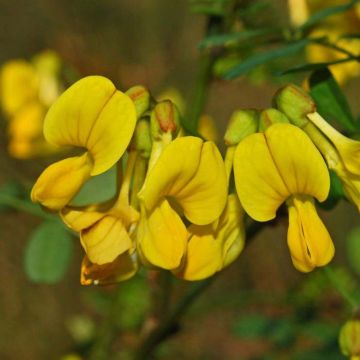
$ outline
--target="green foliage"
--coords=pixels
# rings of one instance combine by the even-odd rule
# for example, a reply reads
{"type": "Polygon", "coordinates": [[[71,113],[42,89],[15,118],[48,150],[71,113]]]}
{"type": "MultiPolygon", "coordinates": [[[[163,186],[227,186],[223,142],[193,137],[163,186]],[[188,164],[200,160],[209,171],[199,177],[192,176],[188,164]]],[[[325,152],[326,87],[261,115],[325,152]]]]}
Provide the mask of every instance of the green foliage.
{"type": "Polygon", "coordinates": [[[241,317],[234,325],[232,331],[235,335],[244,338],[258,338],[264,336],[269,333],[269,332],[272,327],[273,323],[272,319],[269,318],[261,314],[246,314],[241,317]]]}
{"type": "Polygon", "coordinates": [[[265,28],[261,29],[245,30],[244,31],[226,34],[214,35],[209,36],[202,40],[198,46],[200,49],[205,48],[216,46],[223,46],[229,43],[235,43],[243,41],[247,41],[252,40],[261,36],[271,33],[279,31],[278,29],[272,28],[265,28]]]}
{"type": "Polygon", "coordinates": [[[329,62],[309,63],[304,64],[289,68],[289,69],[282,71],[281,71],[277,74],[281,76],[289,74],[302,72],[311,71],[321,70],[328,67],[329,66],[346,62],[347,62],[352,58],[346,58],[344,59],[331,61],[329,62]]]}
{"type": "Polygon", "coordinates": [[[130,280],[120,284],[120,290],[118,294],[118,303],[121,310],[118,313],[118,322],[122,329],[133,330],[139,327],[143,321],[145,314],[149,307],[150,303],[150,297],[149,290],[146,283],[146,279],[140,276],[136,276],[130,280]]]}
{"type": "Polygon", "coordinates": [[[264,52],[256,54],[246,59],[226,73],[224,76],[225,79],[230,80],[240,76],[248,72],[258,66],[269,62],[273,60],[286,57],[292,55],[296,53],[302,49],[311,42],[309,39],[303,39],[301,40],[286,44],[283,46],[264,52]]]}
{"type": "Polygon", "coordinates": [[[338,6],[326,7],[323,9],[315,13],[311,16],[310,15],[309,19],[298,29],[303,30],[310,28],[319,23],[325,20],[329,17],[337,14],[342,13],[354,7],[358,0],[351,0],[351,1],[345,4],[339,5],[338,6]]]}
{"type": "Polygon", "coordinates": [[[104,173],[94,177],[91,177],[81,189],[80,191],[72,201],[72,204],[79,206],[98,203],[103,202],[112,198],[116,193],[116,166],[111,168],[111,169],[104,173]]]}
{"type": "Polygon", "coordinates": [[[350,233],[347,238],[346,247],[348,260],[351,267],[356,274],[360,276],[360,227],[355,227],[350,233]]]}
{"type": "Polygon", "coordinates": [[[24,191],[22,187],[19,183],[13,181],[9,181],[0,187],[0,212],[3,211],[7,211],[12,208],[6,200],[10,198],[14,198],[23,197],[24,193],[24,191]]]}
{"type": "Polygon", "coordinates": [[[59,221],[46,221],[39,226],[32,234],[25,250],[25,270],[28,277],[31,280],[38,283],[55,283],[62,279],[68,266],[71,257],[72,249],[72,239],[70,234],[59,221]]]}
{"type": "Polygon", "coordinates": [[[310,78],[310,93],[317,105],[317,110],[323,117],[339,124],[344,127],[344,129],[350,132],[355,132],[357,125],[354,116],[353,116],[346,98],[341,89],[328,69],[322,69],[313,73],[310,78]]]}

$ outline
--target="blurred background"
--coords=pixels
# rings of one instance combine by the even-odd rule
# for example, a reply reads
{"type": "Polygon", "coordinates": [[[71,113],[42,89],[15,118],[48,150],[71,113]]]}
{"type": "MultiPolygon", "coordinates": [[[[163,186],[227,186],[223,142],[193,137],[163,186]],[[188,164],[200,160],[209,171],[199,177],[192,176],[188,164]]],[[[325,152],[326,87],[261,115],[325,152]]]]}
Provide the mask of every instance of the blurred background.
{"type": "MultiPolygon", "coordinates": [[[[160,347],[158,359],[343,359],[337,347],[337,337],[340,326],[349,316],[348,307],[320,269],[306,275],[298,273],[292,266],[286,243],[287,221],[279,221],[266,229],[249,244],[236,262],[220,274],[213,285],[198,299],[185,318],[180,332],[160,347]]],[[[136,84],[146,85],[155,95],[171,88],[178,89],[186,103],[191,103],[198,68],[199,44],[203,37],[206,20],[204,15],[191,12],[188,1],[94,0],[20,0],[10,1],[0,0],[0,64],[15,58],[29,59],[43,50],[51,49],[56,51],[64,63],[68,64],[78,76],[94,74],[108,76],[122,90],[136,84]]],[[[80,244],[74,239],[70,265],[61,281],[54,284],[38,284],[29,280],[24,271],[24,254],[31,231],[41,223],[40,219],[24,212],[6,209],[0,215],[0,358],[4,360],[60,359],[72,353],[80,354],[84,359],[131,359],[129,350],[134,348],[148,304],[147,280],[141,275],[117,287],[82,287],[79,282],[79,268],[82,256],[80,244]],[[117,358],[106,354],[108,348],[117,353],[117,358]]],[[[231,113],[238,108],[265,108],[270,106],[273,93],[290,78],[273,78],[258,72],[231,82],[217,79],[211,85],[205,111],[215,119],[218,127],[222,132],[231,113]]],[[[359,223],[356,208],[342,200],[335,209],[321,214],[334,240],[337,251],[334,261],[334,271],[351,289],[359,282],[359,275],[349,264],[347,241],[350,233],[359,223]]],[[[7,122],[3,118],[0,127],[0,186],[15,181],[29,188],[45,166],[53,162],[53,158],[15,159],[8,154],[7,122]]],[[[354,114],[360,114],[359,92],[360,82],[359,77],[348,82],[344,90],[354,114]]],[[[271,13],[267,12],[263,20],[276,13],[278,23],[288,23],[286,0],[271,1],[271,13]]],[[[179,294],[186,285],[177,281],[179,294]]],[[[301,77],[295,77],[294,81],[301,83],[301,77]]]]}

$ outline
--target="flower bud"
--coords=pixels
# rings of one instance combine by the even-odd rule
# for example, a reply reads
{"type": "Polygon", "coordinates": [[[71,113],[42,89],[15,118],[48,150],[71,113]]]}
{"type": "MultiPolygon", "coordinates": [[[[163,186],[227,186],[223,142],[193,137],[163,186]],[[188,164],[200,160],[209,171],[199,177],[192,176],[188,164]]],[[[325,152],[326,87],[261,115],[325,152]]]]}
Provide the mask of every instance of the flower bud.
{"type": "Polygon", "coordinates": [[[260,115],[259,126],[259,131],[263,132],[264,131],[270,126],[276,123],[288,123],[290,122],[286,115],[282,113],[282,112],[278,110],[273,108],[268,108],[270,109],[263,110],[260,115]]]}
{"type": "Polygon", "coordinates": [[[150,125],[148,121],[144,119],[140,119],[137,124],[135,131],[135,142],[136,150],[140,153],[142,157],[147,158],[149,158],[151,152],[152,144],[152,140],[150,134],[150,125]]]}
{"type": "Polygon", "coordinates": [[[309,121],[306,117],[307,114],[316,112],[316,105],[313,99],[301,88],[292,84],[290,84],[280,89],[275,95],[274,98],[274,102],[279,110],[283,112],[289,119],[294,125],[301,127],[305,126],[309,121]]]}
{"type": "Polygon", "coordinates": [[[354,318],[354,319],[347,321],[342,327],[340,331],[339,338],[339,343],[341,350],[342,354],[346,356],[351,356],[351,358],[356,356],[360,356],[360,320],[354,318]]]}
{"type": "Polygon", "coordinates": [[[136,110],[137,116],[139,118],[149,109],[151,101],[151,96],[149,92],[144,86],[140,85],[137,85],[130,88],[126,91],[126,93],[131,99],[134,102],[136,110]]]}
{"type": "Polygon", "coordinates": [[[246,110],[239,110],[233,113],[230,119],[224,138],[224,140],[227,146],[236,145],[247,136],[251,134],[256,132],[258,128],[259,116],[258,111],[253,109],[248,109],[246,110]]]}
{"type": "Polygon", "coordinates": [[[170,133],[176,135],[180,127],[180,114],[175,104],[168,100],[160,102],[156,105],[151,114],[151,134],[153,139],[159,139],[165,133],[170,133]]]}

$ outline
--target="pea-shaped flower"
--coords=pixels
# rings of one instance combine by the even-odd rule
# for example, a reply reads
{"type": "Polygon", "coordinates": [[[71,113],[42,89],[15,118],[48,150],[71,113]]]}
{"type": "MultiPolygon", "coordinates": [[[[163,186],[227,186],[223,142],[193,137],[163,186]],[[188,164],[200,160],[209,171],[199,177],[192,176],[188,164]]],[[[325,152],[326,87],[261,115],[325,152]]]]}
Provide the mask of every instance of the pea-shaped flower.
{"type": "Polygon", "coordinates": [[[137,236],[137,248],[144,261],[158,267],[170,270],[174,270],[180,267],[187,250],[189,234],[182,217],[186,218],[191,223],[198,225],[207,225],[219,218],[225,206],[227,198],[227,182],[224,164],[220,154],[214,143],[210,142],[204,142],[198,138],[189,136],[177,138],[166,146],[158,159],[148,173],[143,186],[138,195],[141,206],[141,218],[139,224],[137,236]]]}
{"type": "Polygon", "coordinates": [[[240,204],[236,194],[230,194],[225,208],[219,219],[213,223],[208,225],[190,225],[188,229],[189,233],[189,238],[187,248],[182,267],[175,272],[177,276],[186,280],[200,280],[208,277],[223,269],[232,263],[240,254],[244,247],[245,241],[244,212],[240,204]]]}
{"type": "Polygon", "coordinates": [[[127,148],[133,134],[136,122],[136,112],[134,104],[128,96],[116,89],[112,81],[100,76],[89,76],[78,81],[63,93],[51,107],[44,120],[44,136],[49,143],[59,146],[74,146],[86,149],[82,155],[68,158],[50,165],[39,177],[32,190],[31,197],[34,202],[38,202],[51,210],[59,210],[68,204],[88,178],[105,172],[117,162],[127,148]]]}
{"type": "Polygon", "coordinates": [[[334,246],[327,230],[317,214],[314,204],[314,198],[321,202],[327,198],[330,184],[328,171],[322,156],[305,133],[295,126],[288,124],[274,124],[263,133],[252,134],[239,143],[235,153],[234,164],[235,184],[240,201],[246,212],[254,219],[258,221],[267,221],[275,218],[277,210],[282,203],[286,202],[289,212],[288,244],[294,266],[299,270],[305,272],[312,271],[315,267],[326,265],[332,258],[334,254],[334,246]]]}

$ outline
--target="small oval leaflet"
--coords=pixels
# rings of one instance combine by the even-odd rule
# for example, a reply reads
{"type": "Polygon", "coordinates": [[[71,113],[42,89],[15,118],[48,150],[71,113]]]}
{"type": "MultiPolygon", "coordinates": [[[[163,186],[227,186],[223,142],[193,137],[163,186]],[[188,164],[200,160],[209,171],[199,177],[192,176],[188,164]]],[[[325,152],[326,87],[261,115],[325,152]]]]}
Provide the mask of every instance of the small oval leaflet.
{"type": "Polygon", "coordinates": [[[41,283],[55,283],[61,280],[66,271],[71,257],[72,249],[72,239],[70,234],[60,222],[54,221],[46,221],[39,226],[32,234],[26,248],[25,255],[25,271],[28,278],[34,282],[41,283]]]}

